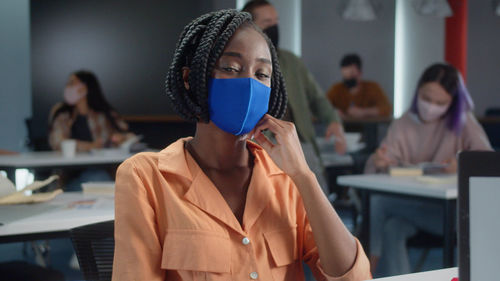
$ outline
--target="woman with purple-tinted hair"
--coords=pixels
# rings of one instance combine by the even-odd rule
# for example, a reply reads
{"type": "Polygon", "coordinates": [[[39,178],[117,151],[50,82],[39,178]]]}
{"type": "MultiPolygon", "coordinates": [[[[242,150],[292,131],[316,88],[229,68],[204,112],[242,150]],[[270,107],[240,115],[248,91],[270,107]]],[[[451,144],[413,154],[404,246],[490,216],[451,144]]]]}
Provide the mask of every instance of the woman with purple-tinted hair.
{"type": "MultiPolygon", "coordinates": [[[[465,150],[493,150],[484,131],[472,113],[473,103],[462,78],[457,69],[448,64],[437,63],[428,67],[420,77],[411,107],[403,116],[393,122],[389,128],[387,135],[380,147],[369,159],[365,168],[365,173],[381,173],[386,172],[390,166],[416,165],[420,163],[429,162],[443,165],[443,173],[456,173],[457,167],[456,153],[465,150]]],[[[378,275],[393,275],[409,273],[410,269],[406,245],[406,240],[421,230],[439,235],[443,232],[442,209],[440,205],[416,200],[395,198],[383,196],[372,196],[371,201],[370,219],[372,223],[370,227],[370,260],[373,273],[380,259],[381,266],[377,271],[378,275]]]]}

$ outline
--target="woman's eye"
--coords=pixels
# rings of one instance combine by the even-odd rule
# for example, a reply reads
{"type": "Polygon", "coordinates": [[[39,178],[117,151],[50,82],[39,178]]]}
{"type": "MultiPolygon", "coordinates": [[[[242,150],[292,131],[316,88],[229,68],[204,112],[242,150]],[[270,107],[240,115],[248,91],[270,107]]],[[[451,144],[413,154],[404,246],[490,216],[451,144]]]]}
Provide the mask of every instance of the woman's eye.
{"type": "Polygon", "coordinates": [[[222,70],[226,72],[235,73],[239,72],[239,70],[233,67],[222,67],[222,70]]]}
{"type": "Polygon", "coordinates": [[[266,79],[270,78],[270,75],[263,73],[257,73],[256,76],[261,79],[266,79]]]}

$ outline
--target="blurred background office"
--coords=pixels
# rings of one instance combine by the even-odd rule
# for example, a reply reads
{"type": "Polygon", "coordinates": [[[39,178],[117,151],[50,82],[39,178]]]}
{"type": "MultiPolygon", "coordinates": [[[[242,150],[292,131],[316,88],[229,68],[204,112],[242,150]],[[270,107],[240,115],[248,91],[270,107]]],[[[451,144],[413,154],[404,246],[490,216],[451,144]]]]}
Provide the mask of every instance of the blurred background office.
{"type": "MultiPolygon", "coordinates": [[[[167,63],[172,54],[179,30],[192,18],[209,10],[242,6],[245,1],[151,1],[147,3],[136,1],[2,1],[1,81],[3,86],[0,105],[3,125],[1,146],[5,149],[21,151],[28,133],[22,120],[32,118],[32,138],[37,141],[47,137],[47,119],[51,106],[58,101],[68,73],[81,68],[92,69],[100,79],[110,103],[124,116],[167,116],[173,113],[164,94],[163,82],[167,63]]],[[[346,52],[358,53],[364,59],[363,77],[378,82],[394,108],[393,113],[397,118],[407,106],[416,82],[415,78],[429,64],[445,60],[445,32],[446,18],[420,15],[415,12],[413,1],[373,1],[377,18],[371,21],[351,21],[343,19],[341,10],[347,1],[331,1],[313,0],[305,2],[295,1],[272,1],[281,15],[280,21],[281,47],[300,55],[323,89],[327,89],[341,77],[338,63],[346,52]],[[403,66],[395,66],[395,59],[404,61],[403,66]],[[395,67],[404,67],[399,72],[395,72],[395,67]]],[[[489,107],[499,107],[500,81],[496,78],[500,57],[495,55],[500,46],[500,37],[495,35],[500,23],[500,17],[494,14],[493,0],[469,1],[467,10],[466,65],[465,74],[468,86],[476,103],[475,114],[481,118],[489,107]]],[[[41,149],[44,143],[37,143],[41,149]]]]}
{"type": "MultiPolygon", "coordinates": [[[[214,0],[154,1],[120,0],[100,1],[94,0],[2,0],[0,5],[0,148],[2,152],[24,152],[32,150],[50,150],[48,139],[50,110],[53,105],[60,102],[69,74],[78,69],[91,69],[99,79],[107,100],[128,124],[131,132],[143,136],[143,140],[150,148],[161,149],[180,137],[194,134],[195,126],[176,117],[165,95],[164,79],[180,32],[189,21],[206,12],[227,8],[242,8],[246,0],[214,0]]],[[[280,48],[288,50],[300,57],[324,91],[342,79],[339,63],[345,54],[354,53],[363,58],[363,79],[377,82],[391,105],[392,116],[383,122],[381,128],[386,128],[392,117],[399,118],[409,106],[417,84],[417,79],[427,66],[437,62],[449,61],[461,71],[475,105],[473,112],[483,126],[493,148],[500,149],[500,80],[498,76],[500,72],[500,35],[500,11],[497,0],[449,0],[451,13],[437,14],[420,9],[424,0],[374,0],[360,1],[338,0],[270,0],[280,14],[280,48]],[[352,1],[369,3],[370,10],[360,18],[347,11],[352,1]]],[[[358,127],[371,120],[346,125],[346,130],[363,131],[358,127]]],[[[382,131],[367,152],[373,152],[384,135],[382,131]]],[[[66,253],[64,262],[54,262],[62,267],[69,258],[66,253]]],[[[59,244],[70,247],[70,243],[66,241],[59,244]]],[[[70,268],[61,271],[71,272],[70,268]]]]}

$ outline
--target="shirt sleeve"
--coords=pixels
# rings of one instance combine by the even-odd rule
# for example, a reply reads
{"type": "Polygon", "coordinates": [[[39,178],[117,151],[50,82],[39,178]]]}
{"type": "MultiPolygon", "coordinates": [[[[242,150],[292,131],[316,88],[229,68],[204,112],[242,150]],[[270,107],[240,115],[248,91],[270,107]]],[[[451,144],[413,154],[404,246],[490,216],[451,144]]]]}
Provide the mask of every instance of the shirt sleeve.
{"type": "Polygon", "coordinates": [[[315,243],[311,227],[302,204],[298,204],[298,209],[297,213],[300,221],[298,224],[299,236],[299,245],[303,246],[302,249],[302,258],[304,262],[308,264],[316,280],[323,281],[359,281],[372,279],[369,262],[362,246],[356,238],[357,251],[355,260],[351,268],[341,276],[333,276],[329,275],[324,271],[320,261],[318,249],[315,243]]]}
{"type": "MultiPolygon", "coordinates": [[[[389,127],[386,136],[381,143],[379,147],[385,146],[387,150],[386,155],[389,159],[393,160],[398,163],[403,162],[403,156],[402,149],[401,145],[405,145],[400,141],[401,135],[401,131],[402,127],[398,124],[402,121],[399,119],[393,121],[389,127]]],[[[364,173],[366,174],[383,173],[388,171],[379,170],[375,167],[374,158],[375,153],[370,156],[365,165],[364,173]]]]}
{"type": "Polygon", "coordinates": [[[308,100],[313,116],[314,116],[324,123],[329,124],[333,122],[342,122],[337,112],[333,107],[326,97],[326,96],[310,72],[303,63],[300,59],[298,59],[299,63],[297,64],[301,71],[304,78],[306,93],[308,100]]]}
{"type": "Polygon", "coordinates": [[[368,259],[364,251],[362,246],[359,241],[355,237],[357,248],[357,252],[355,261],[352,267],[346,273],[341,276],[336,277],[328,275],[324,271],[321,265],[320,259],[317,260],[316,265],[318,271],[324,276],[324,280],[333,281],[354,281],[371,280],[372,278],[370,271],[370,267],[368,259]]]}
{"type": "Polygon", "coordinates": [[[117,112],[113,111],[114,112],[111,112],[112,119],[113,117],[115,121],[117,126],[118,126],[120,130],[124,131],[128,131],[129,127],[128,125],[123,119],[117,112]]]}
{"type": "Polygon", "coordinates": [[[345,112],[347,108],[345,106],[348,102],[343,99],[341,88],[341,85],[337,83],[331,86],[326,95],[332,106],[337,110],[339,110],[345,112]]]}
{"type": "Polygon", "coordinates": [[[161,267],[162,249],[155,217],[155,212],[149,200],[147,189],[149,184],[142,179],[133,158],[124,162],[118,169],[116,178],[115,201],[115,248],[112,281],[143,280],[157,281],[165,280],[165,272],[161,267]]]}
{"type": "Polygon", "coordinates": [[[53,150],[60,150],[60,146],[62,141],[66,139],[70,138],[70,130],[71,122],[70,117],[68,113],[59,113],[51,123],[50,126],[48,140],[50,145],[53,150]]]}
{"type": "Polygon", "coordinates": [[[391,107],[392,107],[386,96],[383,91],[377,83],[373,82],[371,89],[372,89],[375,101],[375,105],[379,112],[379,115],[384,117],[388,117],[392,111],[391,107]]]}

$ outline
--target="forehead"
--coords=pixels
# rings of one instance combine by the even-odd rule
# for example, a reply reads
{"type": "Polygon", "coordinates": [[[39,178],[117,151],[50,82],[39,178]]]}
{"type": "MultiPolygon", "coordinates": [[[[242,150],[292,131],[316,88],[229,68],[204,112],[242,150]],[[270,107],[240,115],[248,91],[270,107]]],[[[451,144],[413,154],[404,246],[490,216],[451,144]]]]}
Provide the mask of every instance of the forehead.
{"type": "Polygon", "coordinates": [[[75,74],[71,74],[68,80],[71,82],[81,82],[75,74]]]}
{"type": "Polygon", "coordinates": [[[427,82],[420,87],[419,92],[423,95],[424,95],[428,98],[438,101],[447,101],[453,99],[450,95],[439,83],[435,82],[427,82]]]}
{"type": "Polygon", "coordinates": [[[355,73],[359,72],[359,68],[354,64],[350,64],[352,65],[349,65],[341,67],[341,72],[344,73],[355,73]]]}
{"type": "Polygon", "coordinates": [[[224,48],[224,52],[236,52],[249,59],[264,58],[271,60],[271,56],[268,44],[262,35],[253,28],[249,26],[245,26],[237,29],[224,48]]]}
{"type": "Polygon", "coordinates": [[[252,13],[254,16],[256,21],[272,19],[277,19],[278,15],[276,9],[271,5],[264,5],[254,8],[252,13]]]}

